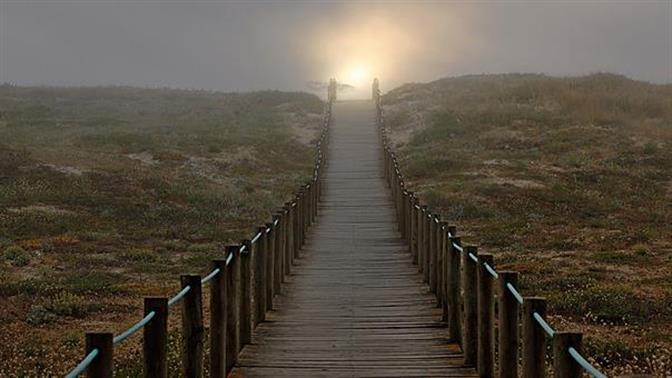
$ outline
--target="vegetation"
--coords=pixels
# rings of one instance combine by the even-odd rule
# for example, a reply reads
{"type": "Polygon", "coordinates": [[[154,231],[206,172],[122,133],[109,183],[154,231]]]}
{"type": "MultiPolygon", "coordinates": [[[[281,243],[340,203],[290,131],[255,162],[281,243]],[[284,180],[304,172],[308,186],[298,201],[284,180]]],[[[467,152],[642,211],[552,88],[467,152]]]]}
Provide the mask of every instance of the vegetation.
{"type": "Polygon", "coordinates": [[[548,296],[552,323],[558,327],[583,329],[588,339],[587,351],[610,376],[631,372],[647,372],[662,376],[672,375],[672,275],[672,243],[669,226],[672,220],[672,85],[653,85],[610,74],[598,74],[573,78],[557,78],[540,75],[517,74],[470,76],[444,79],[426,84],[405,85],[384,96],[387,119],[409,185],[436,211],[457,225],[465,240],[480,244],[483,249],[495,253],[497,266],[521,271],[523,293],[548,296]]]}
{"type": "MultiPolygon", "coordinates": [[[[317,97],[301,93],[263,92],[236,94],[160,89],[114,88],[29,88],[0,85],[0,304],[0,376],[61,376],[81,358],[84,329],[122,330],[140,318],[143,296],[173,294],[179,286],[179,273],[206,272],[210,259],[221,255],[223,246],[249,236],[254,226],[267,219],[310,174],[314,157],[310,139],[317,136],[323,105],[317,97]]],[[[116,364],[131,370],[136,369],[139,340],[131,339],[115,353],[116,364]]],[[[179,323],[179,310],[171,321],[171,327],[179,323]]]]}

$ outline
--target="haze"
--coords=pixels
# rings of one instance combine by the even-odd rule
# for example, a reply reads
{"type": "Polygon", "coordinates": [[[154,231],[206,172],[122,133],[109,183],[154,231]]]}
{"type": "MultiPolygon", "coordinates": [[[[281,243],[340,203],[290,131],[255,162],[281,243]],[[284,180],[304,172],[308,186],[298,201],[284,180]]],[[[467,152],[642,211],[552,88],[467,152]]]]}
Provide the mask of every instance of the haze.
{"type": "Polygon", "coordinates": [[[620,73],[636,79],[661,83],[672,82],[672,1],[592,2],[557,1],[551,2],[368,2],[239,2],[233,3],[199,2],[52,1],[36,2],[0,0],[0,81],[23,85],[127,85],[153,87],[199,88],[226,91],[243,91],[263,89],[310,90],[309,81],[323,81],[331,76],[356,87],[345,95],[354,97],[368,95],[371,77],[379,76],[384,90],[406,82],[425,81],[447,76],[484,73],[533,72],[555,75],[574,75],[602,71],[620,73]]]}

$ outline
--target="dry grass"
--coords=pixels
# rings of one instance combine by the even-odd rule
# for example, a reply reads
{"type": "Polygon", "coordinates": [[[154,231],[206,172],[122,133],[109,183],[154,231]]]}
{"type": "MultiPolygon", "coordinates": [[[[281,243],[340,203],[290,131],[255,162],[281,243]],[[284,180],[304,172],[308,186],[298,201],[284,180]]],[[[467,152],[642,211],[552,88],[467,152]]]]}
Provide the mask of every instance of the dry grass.
{"type": "MultiPolygon", "coordinates": [[[[314,151],[307,145],[315,136],[323,105],[317,97],[301,93],[261,92],[242,94],[124,88],[27,88],[0,86],[0,342],[0,376],[59,376],[75,365],[82,355],[84,330],[97,329],[121,331],[140,318],[143,296],[172,294],[178,288],[180,272],[206,272],[210,259],[221,255],[223,246],[249,236],[253,226],[265,221],[311,173],[314,151]]],[[[137,357],[140,338],[135,337],[116,350],[116,363],[121,375],[135,375],[141,362],[137,357]]],[[[171,363],[176,364],[176,346],[179,338],[172,337],[171,363]]],[[[178,312],[171,318],[171,326],[179,324],[178,312]]]]}
{"type": "Polygon", "coordinates": [[[414,84],[395,89],[384,97],[388,121],[409,184],[432,208],[457,225],[467,241],[480,244],[483,249],[495,253],[497,266],[521,271],[523,293],[548,296],[553,323],[560,328],[579,328],[587,334],[587,352],[609,376],[632,372],[646,372],[662,376],[672,376],[672,269],[672,188],[672,86],[643,83],[608,73],[572,78],[556,78],[538,75],[493,75],[450,78],[426,84],[414,84]]]}

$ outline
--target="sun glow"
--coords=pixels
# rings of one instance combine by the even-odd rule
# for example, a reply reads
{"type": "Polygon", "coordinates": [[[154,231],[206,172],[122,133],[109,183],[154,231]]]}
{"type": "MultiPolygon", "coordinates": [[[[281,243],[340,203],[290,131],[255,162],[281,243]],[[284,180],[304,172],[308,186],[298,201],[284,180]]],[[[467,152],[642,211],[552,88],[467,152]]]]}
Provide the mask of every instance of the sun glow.
{"type": "Polygon", "coordinates": [[[370,71],[365,65],[361,64],[357,64],[352,66],[345,70],[340,80],[345,84],[351,85],[355,87],[360,87],[367,84],[371,79],[370,75],[370,71]]]}

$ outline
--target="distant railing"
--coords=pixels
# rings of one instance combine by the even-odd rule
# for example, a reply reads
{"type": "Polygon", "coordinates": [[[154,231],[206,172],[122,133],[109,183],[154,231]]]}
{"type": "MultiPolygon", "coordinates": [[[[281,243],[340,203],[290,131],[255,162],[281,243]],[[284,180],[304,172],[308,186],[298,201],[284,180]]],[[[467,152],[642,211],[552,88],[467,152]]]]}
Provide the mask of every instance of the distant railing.
{"type": "Polygon", "coordinates": [[[519,361],[521,361],[523,377],[539,378],[546,376],[546,337],[551,338],[553,355],[552,368],[555,377],[570,378],[579,377],[585,372],[596,378],[607,377],[582,357],[582,332],[559,332],[546,322],[546,299],[541,297],[523,297],[517,289],[519,273],[514,271],[495,271],[492,254],[479,253],[476,245],[463,245],[454,225],[442,220],[439,214],[433,214],[427,206],[422,204],[415,194],[406,188],[397,159],[388,138],[378,81],[373,82],[373,99],[376,103],[378,123],[383,146],[385,177],[392,191],[399,222],[399,231],[408,244],[413,263],[417,264],[432,292],[436,294],[439,305],[443,310],[443,320],[447,321],[449,337],[461,344],[464,355],[464,365],[475,367],[480,377],[495,377],[495,323],[498,328],[498,357],[499,377],[518,378],[519,361]],[[495,322],[494,283],[499,294],[497,318],[495,322]],[[518,353],[521,342],[520,327],[522,327],[522,354],[518,353]]]}
{"type": "Polygon", "coordinates": [[[233,368],[243,347],[250,343],[252,330],[265,319],[266,312],[273,308],[273,297],[279,293],[305,241],[307,231],[316,219],[317,207],[322,191],[321,175],[326,162],[332,103],[336,92],[336,83],[331,79],[328,89],[328,96],[321,133],[315,147],[315,161],[312,178],[295,193],[292,201],[288,202],[273,215],[270,222],[260,226],[251,240],[245,240],[239,245],[227,245],[223,258],[212,260],[212,270],[204,277],[196,275],[181,275],[181,291],[171,298],[161,297],[149,297],[144,299],[144,317],[119,335],[115,336],[111,333],[86,333],[85,358],[65,377],[72,378],[84,373],[91,378],[111,378],[113,374],[113,347],[143,329],[143,341],[144,377],[159,378],[168,376],[167,352],[168,344],[168,309],[178,303],[182,305],[182,377],[201,377],[203,370],[203,349],[204,337],[202,287],[210,283],[210,345],[209,372],[211,377],[224,378],[233,368]]]}

